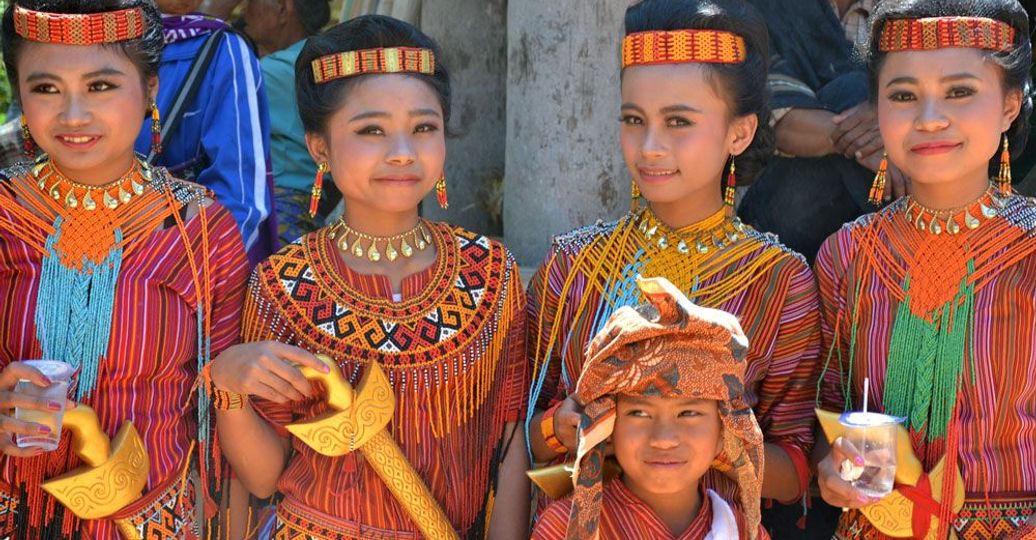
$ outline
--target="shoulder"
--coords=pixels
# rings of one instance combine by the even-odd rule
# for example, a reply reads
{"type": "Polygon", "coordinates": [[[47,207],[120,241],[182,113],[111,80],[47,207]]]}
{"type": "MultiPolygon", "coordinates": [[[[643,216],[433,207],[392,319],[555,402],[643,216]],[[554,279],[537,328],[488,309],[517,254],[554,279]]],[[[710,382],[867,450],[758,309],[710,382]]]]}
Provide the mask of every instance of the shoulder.
{"type": "Polygon", "coordinates": [[[28,161],[20,161],[0,169],[0,184],[9,182],[11,179],[19,177],[27,177],[31,175],[33,166],[32,162],[28,161]]]}
{"type": "Polygon", "coordinates": [[[804,256],[782,243],[777,235],[772,233],[760,231],[748,225],[741,222],[739,218],[735,218],[736,227],[748,238],[761,243],[760,252],[767,252],[776,256],[779,260],[782,266],[786,266],[793,269],[800,269],[804,268],[808,270],[808,264],[804,256]]]}
{"type": "Polygon", "coordinates": [[[1029,236],[1036,236],[1036,198],[1014,194],[1001,200],[1002,204],[1001,212],[1004,218],[1013,225],[1020,228],[1029,233],[1029,236]]]}
{"type": "Polygon", "coordinates": [[[617,220],[611,221],[599,220],[593,224],[587,225],[556,236],[552,239],[551,248],[551,254],[575,255],[593,243],[609,236],[625,221],[631,219],[631,214],[617,220]]]}
{"type": "Polygon", "coordinates": [[[535,540],[546,540],[563,539],[566,535],[568,522],[572,504],[571,498],[567,497],[553,502],[545,509],[536,522],[533,532],[532,538],[535,540]]]}

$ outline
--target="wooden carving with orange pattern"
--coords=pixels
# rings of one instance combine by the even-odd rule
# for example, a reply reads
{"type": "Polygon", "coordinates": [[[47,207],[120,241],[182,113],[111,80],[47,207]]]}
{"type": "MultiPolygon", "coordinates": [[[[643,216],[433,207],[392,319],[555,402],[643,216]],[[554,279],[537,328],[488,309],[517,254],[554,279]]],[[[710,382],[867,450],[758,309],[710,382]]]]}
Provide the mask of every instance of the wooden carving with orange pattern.
{"type": "Polygon", "coordinates": [[[312,381],[321,381],[327,389],[327,401],[332,410],[316,418],[286,426],[291,433],[320,454],[331,457],[343,456],[359,448],[366,459],[425,537],[439,539],[454,539],[458,537],[450,522],[435,499],[386,428],[393,415],[395,402],[391,387],[379,364],[371,362],[356,391],[344,379],[336,362],[324,355],[317,355],[330,369],[327,375],[309,367],[300,368],[305,377],[312,381]]]}
{"type": "MultiPolygon", "coordinates": [[[[86,465],[54,479],[48,480],[41,485],[42,489],[57,499],[76,516],[82,519],[101,519],[111,516],[140,498],[147,481],[149,469],[149,460],[143,441],[130,421],[124,422],[112,443],[102,429],[93,408],[80,404],[65,413],[62,426],[71,432],[73,449],[86,465]]],[[[114,520],[125,540],[139,540],[139,535],[127,520],[114,520]]]]}

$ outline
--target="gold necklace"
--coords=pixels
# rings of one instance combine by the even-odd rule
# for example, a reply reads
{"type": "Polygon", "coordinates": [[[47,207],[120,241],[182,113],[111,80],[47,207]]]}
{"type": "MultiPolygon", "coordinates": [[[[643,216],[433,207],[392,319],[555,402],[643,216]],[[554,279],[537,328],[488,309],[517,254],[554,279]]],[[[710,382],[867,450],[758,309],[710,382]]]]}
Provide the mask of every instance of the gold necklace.
{"type": "Polygon", "coordinates": [[[357,231],[346,224],[343,216],[330,230],[330,238],[336,241],[336,245],[341,252],[349,253],[358,258],[365,257],[372,262],[377,262],[381,260],[382,254],[378,248],[378,244],[384,244],[384,256],[390,261],[394,261],[401,255],[406,258],[412,257],[415,252],[411,244],[422,251],[432,244],[432,236],[421,219],[414,228],[403,233],[386,237],[373,236],[357,231]]]}
{"type": "Polygon", "coordinates": [[[738,217],[728,218],[724,209],[698,223],[675,231],[659,221],[650,210],[646,209],[640,217],[637,229],[649,243],[664,251],[674,244],[677,251],[683,255],[706,254],[713,250],[722,250],[744,238],[745,226],[738,217]]]}
{"type": "Polygon", "coordinates": [[[938,235],[945,231],[949,234],[958,234],[965,228],[971,230],[977,229],[981,224],[980,217],[989,220],[999,215],[999,209],[1003,209],[1003,200],[997,196],[995,187],[990,186],[983,195],[976,200],[966,205],[946,210],[937,210],[926,207],[915,201],[912,197],[908,197],[904,210],[907,220],[919,230],[938,235]]]}
{"type": "Polygon", "coordinates": [[[128,204],[133,197],[143,195],[146,185],[151,183],[152,175],[151,168],[135,158],[130,169],[117,180],[97,186],[78,183],[68,178],[46,156],[42,156],[32,168],[33,177],[37,180],[38,187],[57,201],[63,201],[66,208],[73,209],[81,207],[89,212],[98,208],[98,203],[95,197],[99,198],[102,205],[109,210],[114,210],[121,204],[128,204]],[[137,179],[144,179],[143,184],[137,179]]]}

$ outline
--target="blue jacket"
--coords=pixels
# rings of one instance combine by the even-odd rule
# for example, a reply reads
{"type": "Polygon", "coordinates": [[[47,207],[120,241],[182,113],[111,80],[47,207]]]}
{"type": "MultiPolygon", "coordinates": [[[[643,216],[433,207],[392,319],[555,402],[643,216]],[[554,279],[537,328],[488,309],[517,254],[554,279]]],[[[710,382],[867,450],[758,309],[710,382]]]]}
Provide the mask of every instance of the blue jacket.
{"type": "MultiPolygon", "coordinates": [[[[177,176],[200,183],[213,191],[220,203],[228,209],[236,219],[251,260],[255,263],[271,253],[274,247],[268,221],[272,212],[272,197],[269,174],[269,110],[258,60],[242,38],[227,31],[223,36],[193,103],[187,105],[179,127],[168,140],[162,140],[163,150],[156,163],[167,167],[177,176]]],[[[166,118],[175,96],[190,70],[193,61],[209,33],[165,45],[159,70],[159,89],[157,101],[162,121],[166,118]]],[[[147,156],[151,146],[151,123],[149,118],[136,141],[135,150],[147,156]]]]}

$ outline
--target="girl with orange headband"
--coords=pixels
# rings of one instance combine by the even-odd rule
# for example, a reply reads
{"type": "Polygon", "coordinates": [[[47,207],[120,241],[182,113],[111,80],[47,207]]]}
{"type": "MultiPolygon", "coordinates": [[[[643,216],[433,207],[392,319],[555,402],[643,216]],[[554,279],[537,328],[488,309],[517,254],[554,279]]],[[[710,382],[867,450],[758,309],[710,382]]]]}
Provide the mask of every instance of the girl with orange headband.
{"type": "Polygon", "coordinates": [[[450,115],[450,82],[435,42],[407,23],[379,15],[355,18],[307,40],[296,64],[298,102],[310,153],[319,165],[311,210],[315,211],[323,176],[328,172],[346,201],[342,219],[293,243],[259,265],[252,275],[245,303],[244,344],[215,359],[209,378],[216,391],[220,440],[240,480],[256,495],[282,494],[275,514],[259,536],[281,539],[326,538],[527,538],[528,494],[523,433],[516,426],[526,403],[527,373],[524,357],[524,297],[516,264],[504,246],[476,233],[419,218],[418,205],[433,189],[441,206],[446,207],[445,134],[450,115]]]}
{"type": "MultiPolygon", "coordinates": [[[[909,437],[902,437],[895,492],[879,500],[864,495],[850,484],[864,458],[840,438],[830,450],[818,444],[820,489],[828,503],[848,509],[841,517],[837,538],[881,538],[894,536],[981,538],[1036,538],[1036,450],[1033,445],[1036,428],[1036,361],[1036,280],[1036,203],[1011,191],[1010,151],[1024,148],[1032,105],[1030,72],[1032,57],[1027,14],[1017,0],[887,0],[874,11],[867,56],[886,157],[911,179],[910,194],[880,211],[848,224],[826,241],[815,262],[822,302],[827,365],[819,391],[825,408],[837,411],[859,408],[866,399],[871,409],[903,418],[909,437]],[[861,395],[869,377],[869,397],[861,395]]],[[[887,188],[880,170],[872,192],[877,199],[887,188]]]]}
{"type": "Polygon", "coordinates": [[[0,318],[0,517],[0,537],[39,539],[78,538],[197,538],[215,534],[198,516],[212,516],[223,487],[206,393],[195,394],[197,377],[211,356],[237,341],[246,270],[245,252],[232,215],[199,186],[173,178],[164,169],[150,167],[134,154],[133,143],[146,117],[153,115],[158,63],[163,45],[161,22],[153,3],[137,0],[95,1],[18,0],[7,7],[2,20],[3,57],[21,107],[25,152],[34,160],[0,173],[0,290],[6,315],[0,318]],[[76,369],[64,429],[56,451],[18,447],[14,437],[57,428],[16,419],[10,409],[60,409],[64,402],[30,402],[11,390],[20,379],[45,387],[49,380],[21,360],[42,359],[62,360],[76,369]]]}
{"type": "MultiPolygon", "coordinates": [[[[766,473],[761,495],[789,502],[801,499],[811,477],[807,459],[813,443],[812,386],[816,380],[820,333],[814,277],[804,259],[771,237],[745,226],[734,214],[734,186],[751,181],[774,148],[766,100],[767,35],[764,20],[745,2],[729,0],[644,0],[627,9],[622,56],[621,146],[633,183],[634,210],[618,221],[590,226],[558,237],[530,285],[530,357],[536,361],[528,431],[534,462],[560,461],[574,450],[579,415],[572,394],[582,366],[587,343],[615,309],[642,301],[633,280],[638,274],[666,277],[696,303],[737,314],[750,341],[745,380],[747,401],[753,408],[766,437],[766,473]]],[[[715,471],[706,476],[705,485],[737,501],[736,484],[715,471]]]]}

